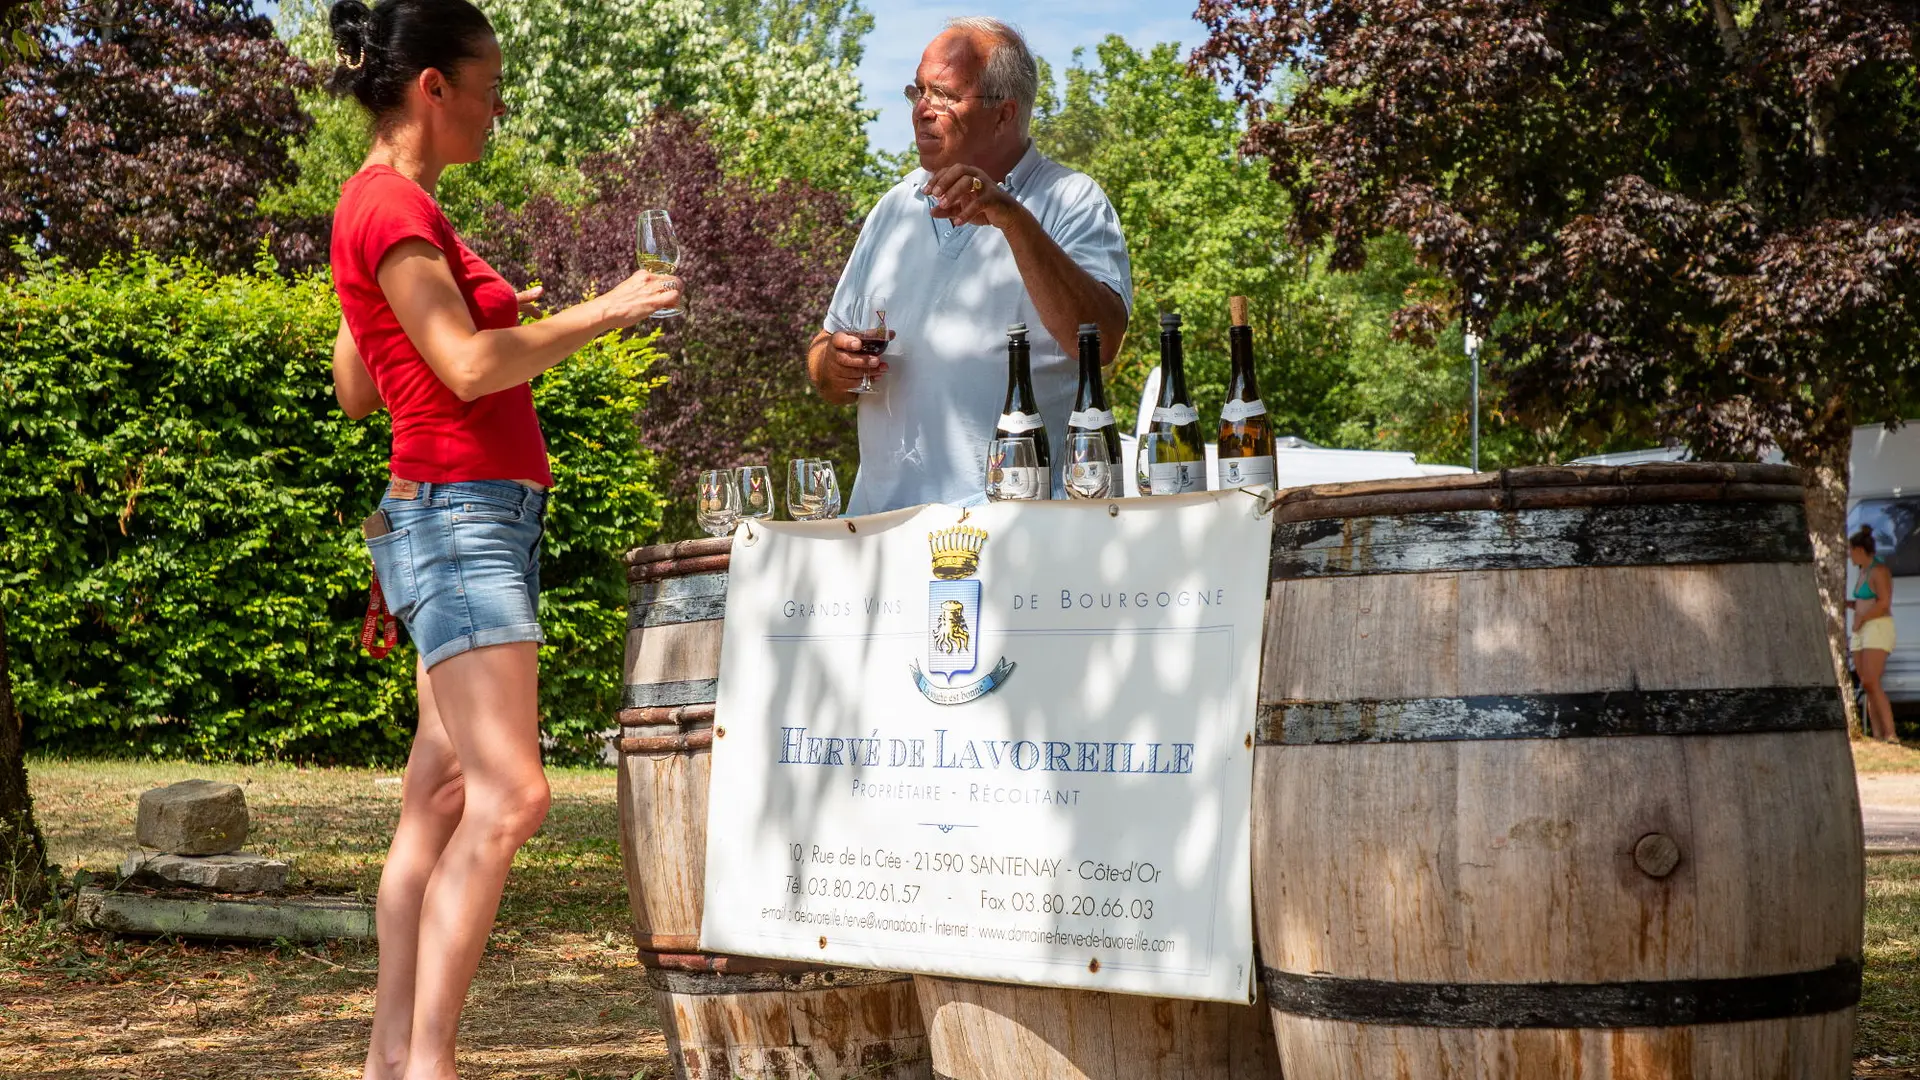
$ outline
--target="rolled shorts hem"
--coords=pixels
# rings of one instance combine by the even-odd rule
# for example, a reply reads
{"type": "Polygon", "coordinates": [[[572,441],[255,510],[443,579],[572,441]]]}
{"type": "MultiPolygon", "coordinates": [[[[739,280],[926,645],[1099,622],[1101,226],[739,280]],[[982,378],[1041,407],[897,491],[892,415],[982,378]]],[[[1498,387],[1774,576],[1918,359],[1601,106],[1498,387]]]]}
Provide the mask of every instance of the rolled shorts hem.
{"type": "Polygon", "coordinates": [[[439,646],[423,657],[422,663],[428,669],[449,658],[479,648],[496,645],[529,641],[544,645],[545,639],[543,629],[536,623],[521,623],[506,626],[489,628],[454,638],[439,646]]]}

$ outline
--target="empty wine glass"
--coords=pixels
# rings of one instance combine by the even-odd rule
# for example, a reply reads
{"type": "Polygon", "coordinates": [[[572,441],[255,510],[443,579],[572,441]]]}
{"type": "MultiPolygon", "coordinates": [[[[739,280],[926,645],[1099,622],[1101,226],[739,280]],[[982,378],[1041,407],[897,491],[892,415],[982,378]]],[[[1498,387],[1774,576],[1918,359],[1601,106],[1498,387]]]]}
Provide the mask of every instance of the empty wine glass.
{"type": "Polygon", "coordinates": [[[837,485],[832,475],[831,465],[817,459],[796,458],[790,461],[786,491],[786,501],[789,514],[793,520],[822,520],[836,515],[838,498],[837,485]]]}
{"type": "Polygon", "coordinates": [[[826,504],[826,513],[822,516],[830,518],[837,517],[841,514],[843,506],[841,492],[833,464],[829,459],[809,459],[816,470],[816,483],[826,504]]]}
{"type": "Polygon", "coordinates": [[[1135,443],[1136,492],[1143,496],[1151,494],[1151,475],[1150,468],[1153,456],[1152,446],[1155,436],[1152,431],[1138,433],[1135,443]]]}
{"type": "Polygon", "coordinates": [[[696,515],[698,525],[711,536],[721,536],[733,531],[741,514],[741,495],[734,471],[730,469],[704,471],[700,474],[696,515]]]}
{"type": "Polygon", "coordinates": [[[1039,500],[1046,471],[1039,467],[1036,446],[1032,437],[995,438],[989,444],[987,465],[986,492],[989,499],[995,501],[1014,501],[1039,500]]]}
{"type": "MultiPolygon", "coordinates": [[[[655,274],[674,275],[682,256],[681,247],[667,211],[663,209],[644,210],[638,217],[636,227],[637,260],[640,268],[655,274]]],[[[665,319],[683,314],[680,308],[658,310],[652,314],[652,319],[665,319]]]]}
{"type": "Polygon", "coordinates": [[[1107,498],[1115,494],[1112,486],[1117,478],[1109,456],[1109,449],[1104,432],[1070,431],[1068,435],[1065,487],[1070,498],[1083,499],[1107,498]]]}
{"type": "MultiPolygon", "coordinates": [[[[887,319],[889,300],[886,295],[864,294],[849,298],[841,307],[829,313],[826,328],[833,332],[854,334],[862,342],[859,351],[862,355],[876,356],[886,352],[890,340],[887,319]]],[[[851,392],[858,394],[875,393],[871,375],[863,374],[860,382],[851,392]]]]}
{"type": "Polygon", "coordinates": [[[738,485],[741,497],[741,515],[746,518],[769,519],[774,515],[775,507],[769,468],[762,465],[742,467],[738,469],[738,485]]]}

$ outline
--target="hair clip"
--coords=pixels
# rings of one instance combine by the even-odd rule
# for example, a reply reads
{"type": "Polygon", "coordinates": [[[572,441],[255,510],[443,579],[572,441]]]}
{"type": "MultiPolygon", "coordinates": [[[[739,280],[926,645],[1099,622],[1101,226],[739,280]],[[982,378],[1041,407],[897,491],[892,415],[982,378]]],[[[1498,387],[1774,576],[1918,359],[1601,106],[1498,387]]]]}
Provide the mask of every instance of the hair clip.
{"type": "Polygon", "coordinates": [[[350,70],[358,71],[363,67],[365,60],[365,46],[362,45],[357,59],[351,58],[343,48],[336,48],[336,57],[340,64],[350,70]]]}

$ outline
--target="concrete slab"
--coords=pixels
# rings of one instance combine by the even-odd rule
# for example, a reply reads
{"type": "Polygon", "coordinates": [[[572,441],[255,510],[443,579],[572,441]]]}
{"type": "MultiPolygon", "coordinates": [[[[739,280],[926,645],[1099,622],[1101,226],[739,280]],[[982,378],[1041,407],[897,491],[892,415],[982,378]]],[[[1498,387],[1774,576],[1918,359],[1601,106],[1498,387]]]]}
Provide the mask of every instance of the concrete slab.
{"type": "Polygon", "coordinates": [[[129,851],[121,869],[121,878],[140,879],[143,884],[206,889],[223,893],[251,893],[276,891],[285,888],[289,872],[288,863],[249,852],[202,856],[180,855],[135,848],[129,851]]]}
{"type": "Polygon", "coordinates": [[[354,898],[308,898],[202,899],[108,890],[90,886],[81,888],[74,921],[81,927],[122,933],[227,939],[315,941],[343,938],[369,939],[375,937],[374,905],[354,898]]]}

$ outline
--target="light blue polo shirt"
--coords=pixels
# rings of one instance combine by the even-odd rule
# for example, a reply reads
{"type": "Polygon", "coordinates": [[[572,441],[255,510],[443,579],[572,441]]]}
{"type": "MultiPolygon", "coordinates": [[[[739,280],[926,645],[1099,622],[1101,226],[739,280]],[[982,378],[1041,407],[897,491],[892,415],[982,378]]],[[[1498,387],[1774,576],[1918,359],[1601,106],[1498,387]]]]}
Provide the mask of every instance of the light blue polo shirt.
{"type": "MultiPolygon", "coordinates": [[[[1032,380],[1057,464],[1064,459],[1064,433],[1077,386],[1077,342],[1057,343],[1042,325],[1004,235],[993,226],[955,226],[930,214],[931,201],[920,194],[931,174],[918,168],[888,191],[865,220],[829,309],[840,313],[859,295],[879,293],[889,298],[888,325],[897,335],[884,359],[890,369],[858,403],[859,469],[846,513],[873,513],[926,503],[972,504],[984,500],[985,451],[1004,404],[1007,373],[1006,326],[1021,321],[1030,327],[1032,380]]],[[[1032,144],[1003,184],[1075,263],[1115,292],[1132,309],[1131,266],[1117,215],[1095,181],[1044,157],[1032,144]]]]}

